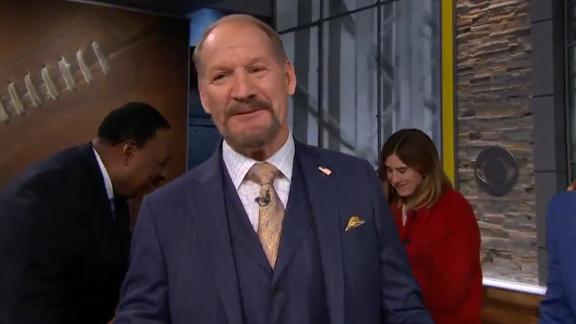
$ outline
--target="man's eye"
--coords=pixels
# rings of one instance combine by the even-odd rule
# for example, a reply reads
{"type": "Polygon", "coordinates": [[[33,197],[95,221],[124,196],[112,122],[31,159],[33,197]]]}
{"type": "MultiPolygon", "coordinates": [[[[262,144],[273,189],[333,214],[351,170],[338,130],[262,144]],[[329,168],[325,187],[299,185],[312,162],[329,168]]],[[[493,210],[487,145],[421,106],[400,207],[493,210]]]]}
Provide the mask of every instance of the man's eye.
{"type": "Polygon", "coordinates": [[[226,74],[224,73],[220,73],[218,74],[217,74],[212,77],[212,81],[217,81],[222,79],[226,77],[226,74]]]}
{"type": "Polygon", "coordinates": [[[250,70],[251,73],[256,73],[264,71],[266,69],[263,67],[252,67],[250,70]]]}

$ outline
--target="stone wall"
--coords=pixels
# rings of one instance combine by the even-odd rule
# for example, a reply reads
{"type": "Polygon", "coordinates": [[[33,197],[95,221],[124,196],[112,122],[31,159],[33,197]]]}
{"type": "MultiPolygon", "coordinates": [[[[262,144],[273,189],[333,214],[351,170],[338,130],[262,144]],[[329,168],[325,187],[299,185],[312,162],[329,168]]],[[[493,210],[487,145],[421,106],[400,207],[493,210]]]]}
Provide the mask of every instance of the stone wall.
{"type": "Polygon", "coordinates": [[[484,276],[534,284],[538,283],[536,223],[535,212],[533,146],[532,133],[533,118],[529,107],[531,96],[531,53],[529,0],[456,0],[456,29],[457,127],[458,131],[457,146],[459,188],[473,206],[481,227],[483,250],[482,256],[484,276]],[[474,177],[473,163],[481,149],[493,145],[498,145],[508,150],[514,155],[520,171],[518,182],[510,193],[502,197],[491,196],[481,191],[474,177]]]}

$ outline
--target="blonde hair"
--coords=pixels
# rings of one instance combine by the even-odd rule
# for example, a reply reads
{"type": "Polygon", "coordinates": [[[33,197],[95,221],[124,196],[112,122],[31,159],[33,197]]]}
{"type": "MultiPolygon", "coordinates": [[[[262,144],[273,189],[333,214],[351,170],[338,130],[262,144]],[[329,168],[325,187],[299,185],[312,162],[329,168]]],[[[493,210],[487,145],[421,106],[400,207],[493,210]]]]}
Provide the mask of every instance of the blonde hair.
{"type": "Polygon", "coordinates": [[[378,173],[383,185],[384,192],[390,204],[403,204],[409,209],[414,209],[423,207],[428,208],[434,205],[445,190],[452,188],[452,185],[443,170],[439,158],[438,153],[432,140],[423,132],[417,129],[403,129],[390,136],[384,145],[381,152],[378,173]],[[387,179],[386,168],[385,162],[387,158],[394,154],[405,164],[419,173],[423,177],[422,181],[411,196],[403,199],[399,195],[387,179]]]}

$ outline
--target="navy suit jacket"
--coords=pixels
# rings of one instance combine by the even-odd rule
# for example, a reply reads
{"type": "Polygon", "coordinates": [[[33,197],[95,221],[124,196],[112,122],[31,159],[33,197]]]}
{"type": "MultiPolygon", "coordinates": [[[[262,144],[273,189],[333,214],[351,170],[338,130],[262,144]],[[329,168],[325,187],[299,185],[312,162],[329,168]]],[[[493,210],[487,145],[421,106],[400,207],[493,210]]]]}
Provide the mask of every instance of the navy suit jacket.
{"type": "MultiPolygon", "coordinates": [[[[130,267],[122,289],[122,295],[115,324],[135,323],[139,324],[176,323],[231,324],[242,323],[242,306],[224,203],[223,182],[223,164],[220,147],[212,158],[183,176],[146,197],[143,202],[132,242],[130,267]]],[[[339,153],[332,152],[296,143],[295,163],[300,163],[309,195],[325,281],[328,313],[332,324],[433,323],[423,305],[419,289],[412,276],[379,182],[373,169],[366,161],[339,153]],[[354,215],[361,217],[366,222],[361,226],[345,232],[349,218],[354,215]],[[319,171],[319,166],[331,169],[331,176],[319,171]]]]}
{"type": "Polygon", "coordinates": [[[46,323],[63,324],[87,323],[103,324],[112,319],[119,299],[120,288],[128,261],[129,238],[127,225],[122,232],[114,221],[102,174],[90,144],[84,144],[60,152],[30,167],[0,191],[0,324],[46,323]]]}
{"type": "Polygon", "coordinates": [[[541,324],[576,323],[576,217],[576,192],[561,192],[553,198],[549,205],[547,216],[547,240],[548,262],[548,278],[546,295],[540,306],[541,324]]]}

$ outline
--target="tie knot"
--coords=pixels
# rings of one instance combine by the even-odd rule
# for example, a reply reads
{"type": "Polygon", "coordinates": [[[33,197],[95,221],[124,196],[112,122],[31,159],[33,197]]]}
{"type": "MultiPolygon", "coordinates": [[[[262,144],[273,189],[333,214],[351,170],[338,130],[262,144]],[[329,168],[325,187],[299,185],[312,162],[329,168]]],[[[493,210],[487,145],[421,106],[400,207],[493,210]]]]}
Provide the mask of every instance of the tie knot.
{"type": "Polygon", "coordinates": [[[247,179],[252,181],[260,185],[271,184],[274,182],[275,178],[279,176],[280,172],[275,166],[266,162],[261,162],[253,165],[248,172],[246,176],[247,179]]]}

